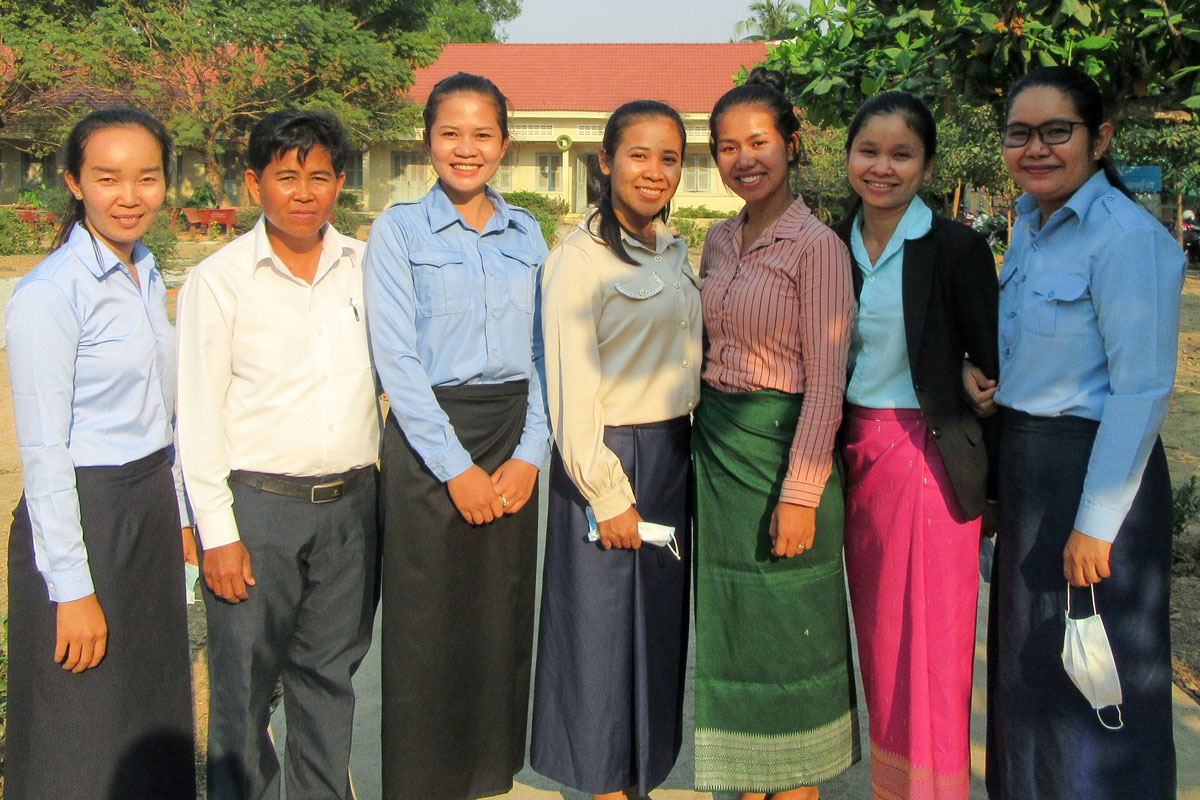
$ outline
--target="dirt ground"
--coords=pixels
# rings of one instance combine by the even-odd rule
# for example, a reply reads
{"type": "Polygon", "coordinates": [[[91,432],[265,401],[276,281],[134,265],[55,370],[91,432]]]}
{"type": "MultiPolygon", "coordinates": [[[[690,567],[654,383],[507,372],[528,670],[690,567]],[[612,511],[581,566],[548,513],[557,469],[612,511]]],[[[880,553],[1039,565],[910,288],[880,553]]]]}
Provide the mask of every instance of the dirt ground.
{"type": "MultiPolygon", "coordinates": [[[[1174,482],[1177,486],[1194,474],[1200,474],[1200,367],[1200,277],[1193,273],[1187,279],[1183,297],[1178,373],[1172,404],[1162,434],[1174,482]]],[[[1172,587],[1172,632],[1176,682],[1200,701],[1200,574],[1174,576],[1172,587]]],[[[15,436],[6,351],[0,350],[0,509],[4,510],[0,523],[0,553],[7,553],[8,526],[7,511],[15,507],[22,491],[21,472],[15,436]]],[[[38,261],[36,256],[0,257],[0,278],[21,276],[38,261]]],[[[0,561],[0,615],[7,614],[7,561],[6,557],[0,561]]],[[[184,244],[180,256],[198,258],[214,248],[197,244],[184,244]]],[[[1200,550],[1200,524],[1193,523],[1184,538],[1184,544],[1200,550]]],[[[174,303],[173,291],[168,301],[174,303]]]]}

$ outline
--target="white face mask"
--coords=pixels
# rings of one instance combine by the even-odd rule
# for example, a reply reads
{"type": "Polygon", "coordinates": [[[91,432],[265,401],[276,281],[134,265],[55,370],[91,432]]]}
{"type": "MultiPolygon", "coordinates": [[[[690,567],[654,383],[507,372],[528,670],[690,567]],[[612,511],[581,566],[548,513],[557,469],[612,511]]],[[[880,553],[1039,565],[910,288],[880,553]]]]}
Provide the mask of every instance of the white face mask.
{"type": "Polygon", "coordinates": [[[1083,619],[1072,619],[1070,615],[1070,587],[1068,587],[1066,621],[1062,658],[1067,674],[1095,710],[1102,725],[1111,730],[1120,730],[1123,726],[1120,707],[1122,696],[1120,682],[1110,644],[1101,618],[1096,607],[1094,590],[1091,586],[1093,614],[1083,619]],[[1100,714],[1100,710],[1109,706],[1117,706],[1117,724],[1113,726],[1106,722],[1100,714]]]}
{"type": "MultiPolygon", "coordinates": [[[[673,527],[644,521],[638,523],[638,535],[644,543],[667,548],[677,559],[681,559],[673,527]]],[[[589,528],[587,537],[589,541],[599,541],[598,527],[592,508],[588,506],[585,512],[589,528]]]]}

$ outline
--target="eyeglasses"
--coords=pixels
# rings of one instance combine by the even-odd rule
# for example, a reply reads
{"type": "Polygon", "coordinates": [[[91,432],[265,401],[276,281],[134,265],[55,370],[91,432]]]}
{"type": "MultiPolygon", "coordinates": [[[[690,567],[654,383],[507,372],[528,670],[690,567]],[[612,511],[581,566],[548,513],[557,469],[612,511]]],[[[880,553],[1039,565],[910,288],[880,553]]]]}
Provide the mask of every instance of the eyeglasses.
{"type": "Polygon", "coordinates": [[[1064,144],[1070,140],[1075,126],[1085,126],[1084,122],[1054,119],[1045,122],[1037,126],[1032,126],[1021,123],[1015,123],[1005,127],[1003,133],[1002,146],[1006,148],[1015,148],[1025,146],[1030,140],[1035,131],[1043,144],[1050,145],[1064,144]]]}

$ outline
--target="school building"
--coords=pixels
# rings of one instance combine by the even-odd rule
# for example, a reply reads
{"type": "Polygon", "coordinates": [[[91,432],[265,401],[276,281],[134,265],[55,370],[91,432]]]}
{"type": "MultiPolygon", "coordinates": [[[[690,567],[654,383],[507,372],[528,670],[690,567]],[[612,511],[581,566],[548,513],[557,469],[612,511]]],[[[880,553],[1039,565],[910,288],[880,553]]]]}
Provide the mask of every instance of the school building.
{"type": "MultiPolygon", "coordinates": [[[[624,102],[637,99],[662,100],[680,112],[686,125],[687,145],[681,183],[673,206],[703,206],[722,211],[738,210],[742,202],[723,186],[708,148],[708,118],[715,101],[734,84],[734,76],[766,60],[767,44],[757,42],[686,44],[448,44],[434,64],[418,71],[409,97],[422,105],[439,79],[463,70],[490,77],[508,98],[511,145],[491,185],[501,191],[531,190],[566,201],[572,213],[583,212],[592,196],[604,124],[609,114],[624,102]]],[[[422,145],[420,128],[407,139],[374,143],[352,154],[346,166],[346,189],[361,194],[365,211],[378,212],[395,202],[420,199],[436,179],[422,145]]],[[[59,181],[54,154],[37,159],[2,141],[17,131],[4,131],[0,138],[0,203],[17,203],[21,189],[59,181]]],[[[199,155],[185,152],[178,155],[170,202],[181,203],[206,180],[199,155]]],[[[249,205],[242,183],[243,165],[231,152],[223,165],[224,186],[236,205],[249,205]]]]}

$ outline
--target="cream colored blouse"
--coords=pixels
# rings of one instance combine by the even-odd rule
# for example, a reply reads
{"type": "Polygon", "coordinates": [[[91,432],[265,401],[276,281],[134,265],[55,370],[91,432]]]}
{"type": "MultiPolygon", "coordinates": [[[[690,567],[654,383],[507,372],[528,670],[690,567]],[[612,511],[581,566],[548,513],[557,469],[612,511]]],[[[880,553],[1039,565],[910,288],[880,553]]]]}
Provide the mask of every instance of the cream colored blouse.
{"type": "Polygon", "coordinates": [[[603,444],[604,427],[663,421],[688,414],[698,404],[702,343],[699,279],[688,262],[686,242],[672,235],[661,221],[656,223],[656,242],[653,249],[629,236],[622,237],[627,251],[639,264],[625,264],[590,230],[586,219],[549,253],[542,277],[542,321],[544,333],[547,397],[554,438],[569,476],[591,505],[598,521],[613,518],[635,503],[634,493],[616,455],[603,444]]]}

